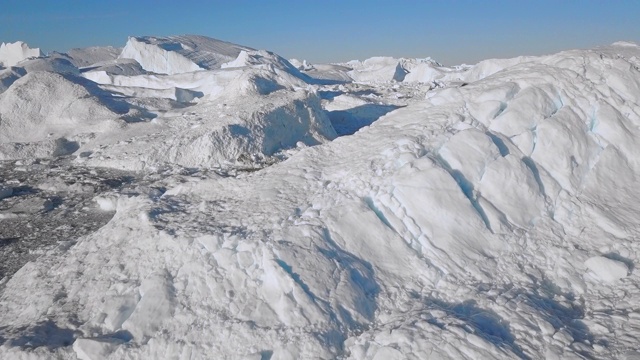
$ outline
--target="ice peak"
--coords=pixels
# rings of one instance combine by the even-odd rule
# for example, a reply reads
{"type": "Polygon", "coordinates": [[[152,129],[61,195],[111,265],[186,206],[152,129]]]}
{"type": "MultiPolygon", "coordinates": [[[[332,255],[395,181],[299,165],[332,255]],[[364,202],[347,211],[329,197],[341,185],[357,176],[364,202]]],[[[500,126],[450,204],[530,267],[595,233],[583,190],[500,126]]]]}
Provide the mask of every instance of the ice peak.
{"type": "Polygon", "coordinates": [[[7,67],[14,66],[23,60],[30,58],[44,56],[39,48],[30,48],[25,42],[17,41],[13,43],[5,43],[3,42],[0,46],[0,65],[7,67]]]}

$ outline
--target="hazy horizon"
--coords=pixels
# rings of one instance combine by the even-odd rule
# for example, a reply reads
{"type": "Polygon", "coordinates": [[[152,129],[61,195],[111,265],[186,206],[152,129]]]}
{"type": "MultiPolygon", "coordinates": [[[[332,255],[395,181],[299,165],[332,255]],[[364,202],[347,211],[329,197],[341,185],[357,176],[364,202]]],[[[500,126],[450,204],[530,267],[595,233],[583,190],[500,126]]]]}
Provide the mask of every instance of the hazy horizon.
{"type": "Polygon", "coordinates": [[[283,1],[236,1],[184,2],[179,5],[168,1],[138,1],[132,4],[119,0],[106,3],[71,1],[50,2],[41,0],[28,2],[10,0],[4,5],[0,20],[0,42],[23,41],[46,52],[93,46],[124,46],[128,36],[194,34],[203,35],[260,49],[270,50],[288,58],[306,59],[311,62],[340,62],[377,56],[412,57],[430,57],[444,64],[472,64],[487,58],[546,54],[572,48],[587,48],[619,41],[640,42],[640,28],[636,24],[635,16],[640,12],[640,2],[628,1],[605,2],[601,1],[566,1],[558,2],[546,0],[533,2],[509,1],[346,1],[305,2],[283,1]]]}

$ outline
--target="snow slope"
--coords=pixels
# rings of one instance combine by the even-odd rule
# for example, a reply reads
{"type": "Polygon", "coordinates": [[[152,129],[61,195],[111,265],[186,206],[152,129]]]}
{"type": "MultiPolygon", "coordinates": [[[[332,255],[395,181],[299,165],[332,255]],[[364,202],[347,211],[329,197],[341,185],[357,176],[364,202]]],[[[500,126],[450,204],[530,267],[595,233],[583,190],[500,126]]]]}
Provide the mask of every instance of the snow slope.
{"type": "MultiPolygon", "coordinates": [[[[133,169],[130,185],[95,195],[93,209],[113,216],[103,227],[46,252],[0,282],[0,354],[8,359],[34,357],[135,359],[158,358],[182,359],[227,358],[270,359],[547,359],[635,358],[640,337],[640,279],[633,266],[639,260],[640,206],[638,143],[640,116],[640,46],[618,42],[608,47],[509,60],[489,60],[471,68],[458,68],[455,77],[437,86],[394,79],[399,62],[379,58],[358,83],[334,85],[311,84],[258,52],[241,55],[229,68],[170,75],[118,75],[111,78],[110,91],[148,88],[147,97],[129,93],[121,98],[158,114],[152,121],[134,122],[82,142],[69,170],[82,180],[98,167],[133,169]],[[175,87],[204,93],[196,100],[179,104],[158,94],[175,87]],[[349,129],[337,134],[329,121],[349,129]]],[[[30,80],[60,82],[54,73],[28,73],[0,96],[0,110],[13,109],[30,80]]],[[[13,129],[10,121],[6,133],[19,138],[13,129]]]]}
{"type": "MultiPolygon", "coordinates": [[[[0,144],[0,156],[11,159],[27,156],[22,150],[31,147],[24,144],[42,142],[43,147],[53,149],[47,156],[57,153],[57,147],[51,148],[49,140],[58,139],[99,132],[120,127],[123,122],[122,117],[129,112],[129,105],[115,99],[108,93],[82,78],[42,71],[27,74],[14,82],[4,93],[0,94],[0,144]]],[[[40,157],[43,152],[33,149],[40,157]]],[[[63,145],[67,140],[61,140],[63,145]]]]}
{"type": "Polygon", "coordinates": [[[238,79],[226,89],[237,87],[233,92],[234,96],[221,97],[202,102],[190,108],[193,116],[170,112],[149,124],[141,124],[117,135],[114,139],[106,138],[88,142],[80,148],[78,152],[90,152],[91,156],[82,162],[93,165],[137,170],[162,167],[167,164],[174,164],[186,167],[252,167],[260,163],[273,161],[270,157],[280,151],[299,146],[314,145],[332,140],[336,135],[316,96],[304,90],[290,92],[284,89],[271,92],[259,87],[265,85],[262,78],[238,79]],[[246,97],[254,98],[251,103],[246,103],[246,97]],[[145,128],[145,133],[141,135],[140,130],[145,128]]]}
{"type": "Polygon", "coordinates": [[[123,48],[117,48],[109,46],[104,47],[98,47],[78,48],[72,49],[62,55],[67,55],[72,63],[77,67],[85,67],[94,65],[94,64],[113,60],[117,59],[123,48]]]}

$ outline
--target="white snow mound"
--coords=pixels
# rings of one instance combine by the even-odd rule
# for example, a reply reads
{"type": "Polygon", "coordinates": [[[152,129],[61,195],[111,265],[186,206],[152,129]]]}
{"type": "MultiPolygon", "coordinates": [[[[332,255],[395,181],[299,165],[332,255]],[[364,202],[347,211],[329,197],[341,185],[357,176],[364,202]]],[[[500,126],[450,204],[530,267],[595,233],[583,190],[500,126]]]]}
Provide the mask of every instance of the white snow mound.
{"type": "Polygon", "coordinates": [[[85,132],[99,132],[117,125],[123,121],[118,121],[129,109],[127,104],[116,100],[108,93],[100,89],[93,83],[78,77],[48,72],[32,72],[17,80],[7,91],[0,95],[0,142],[24,142],[41,141],[56,135],[65,136],[85,132]]]}
{"type": "Polygon", "coordinates": [[[622,262],[611,259],[601,256],[590,257],[585,263],[585,266],[590,270],[601,280],[608,283],[614,282],[627,276],[629,271],[627,265],[622,262]]]}
{"type": "Polygon", "coordinates": [[[354,69],[347,74],[355,81],[364,82],[378,82],[403,81],[408,71],[404,68],[402,59],[397,59],[390,57],[372,57],[361,62],[355,61],[346,63],[354,69]]]}

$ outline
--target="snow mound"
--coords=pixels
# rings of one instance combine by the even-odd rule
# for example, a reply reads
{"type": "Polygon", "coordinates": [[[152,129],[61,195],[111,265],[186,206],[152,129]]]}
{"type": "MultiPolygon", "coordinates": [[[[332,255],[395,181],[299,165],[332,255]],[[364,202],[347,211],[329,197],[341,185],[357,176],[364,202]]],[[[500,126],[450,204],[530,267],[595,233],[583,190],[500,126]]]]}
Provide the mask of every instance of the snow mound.
{"type": "Polygon", "coordinates": [[[401,60],[390,57],[373,57],[360,62],[356,61],[347,63],[348,66],[352,66],[354,69],[347,74],[355,81],[364,82],[378,82],[403,81],[408,71],[404,69],[401,60]]]}
{"type": "Polygon", "coordinates": [[[473,66],[466,74],[463,81],[470,82],[477,81],[487,77],[507,68],[536,59],[535,57],[527,56],[520,56],[520,57],[505,59],[490,59],[484,60],[473,66]]]}
{"type": "Polygon", "coordinates": [[[17,80],[28,73],[33,72],[53,72],[62,74],[79,75],[79,70],[67,60],[59,58],[42,57],[44,58],[28,59],[20,62],[19,66],[10,67],[0,71],[0,95],[4,92],[17,80]]]}
{"type": "Polygon", "coordinates": [[[70,140],[64,137],[54,138],[39,141],[19,142],[0,142],[0,160],[32,159],[37,158],[47,158],[72,154],[79,149],[79,142],[70,140]]]}
{"type": "Polygon", "coordinates": [[[302,77],[300,71],[287,60],[272,52],[264,50],[242,50],[236,59],[227,63],[221,64],[221,68],[232,68],[261,65],[269,65],[280,69],[297,76],[302,77]]]}
{"type": "Polygon", "coordinates": [[[26,69],[19,67],[11,67],[0,71],[0,95],[4,92],[18,79],[26,74],[26,69]]]}
{"type": "Polygon", "coordinates": [[[314,64],[312,65],[307,65],[301,69],[302,72],[320,83],[327,83],[331,84],[342,83],[347,83],[354,80],[347,74],[353,69],[345,66],[333,64],[314,64]]]}
{"type": "Polygon", "coordinates": [[[459,82],[463,80],[468,71],[472,67],[468,66],[445,67],[433,62],[419,62],[408,70],[409,72],[405,77],[403,81],[407,83],[413,83],[417,82],[422,83],[431,83],[437,81],[446,83],[459,82]]]}
{"type": "Polygon", "coordinates": [[[597,256],[588,259],[585,263],[585,266],[595,274],[598,279],[608,283],[614,282],[627,276],[629,271],[627,265],[622,262],[611,259],[601,256],[597,256]]]}
{"type": "Polygon", "coordinates": [[[0,65],[7,67],[15,66],[22,61],[26,59],[43,56],[43,54],[39,48],[31,48],[24,42],[19,41],[14,43],[2,43],[0,46],[0,65]]]}
{"type": "Polygon", "coordinates": [[[335,65],[310,65],[305,62],[301,66],[296,66],[287,60],[274,53],[262,49],[257,51],[242,51],[236,59],[228,63],[222,64],[221,68],[233,68],[251,66],[267,66],[278,69],[299,78],[309,84],[332,84],[350,82],[353,80],[346,74],[350,69],[343,66],[335,65]]]}
{"type": "Polygon", "coordinates": [[[125,341],[120,339],[88,338],[81,338],[73,342],[73,349],[76,354],[78,360],[90,360],[105,359],[116,349],[118,345],[122,345],[125,341]]]}
{"type": "Polygon", "coordinates": [[[117,198],[104,196],[98,196],[93,199],[97,204],[99,208],[103,211],[116,211],[117,207],[117,198]]]}
{"type": "Polygon", "coordinates": [[[277,91],[274,87],[278,84],[261,78],[257,79],[249,77],[237,81],[227,88],[232,96],[209,98],[190,108],[199,115],[199,119],[187,127],[173,128],[170,132],[152,135],[140,145],[128,142],[124,146],[116,144],[97,150],[87,146],[79,151],[96,151],[86,163],[127,169],[156,168],[168,164],[175,164],[187,167],[220,167],[225,168],[230,166],[249,167],[265,162],[270,162],[269,157],[280,151],[298,146],[298,144],[313,145],[327,142],[335,138],[336,134],[316,95],[303,90],[292,92],[277,91]],[[247,104],[242,100],[249,96],[254,99],[253,103],[247,104]],[[105,162],[104,157],[111,159],[105,162]]]}
{"type": "Polygon", "coordinates": [[[53,72],[63,74],[79,75],[80,73],[77,67],[67,60],[59,58],[45,57],[41,57],[43,58],[31,59],[22,61],[19,66],[23,68],[28,72],[44,71],[49,72],[53,72]]]}
{"type": "Polygon", "coordinates": [[[242,50],[250,51],[250,48],[210,38],[202,36],[190,35],[182,36],[156,37],[130,37],[118,58],[129,58],[138,61],[145,70],[163,74],[175,74],[208,69],[218,69],[224,63],[236,59],[242,50]]]}
{"type": "Polygon", "coordinates": [[[108,93],[100,89],[93,83],[78,77],[48,72],[33,72],[26,75],[13,83],[11,87],[0,96],[0,142],[27,142],[40,141],[56,135],[63,136],[85,132],[99,132],[109,128],[117,127],[121,123],[120,118],[130,110],[127,104],[115,99],[108,93]]]}

